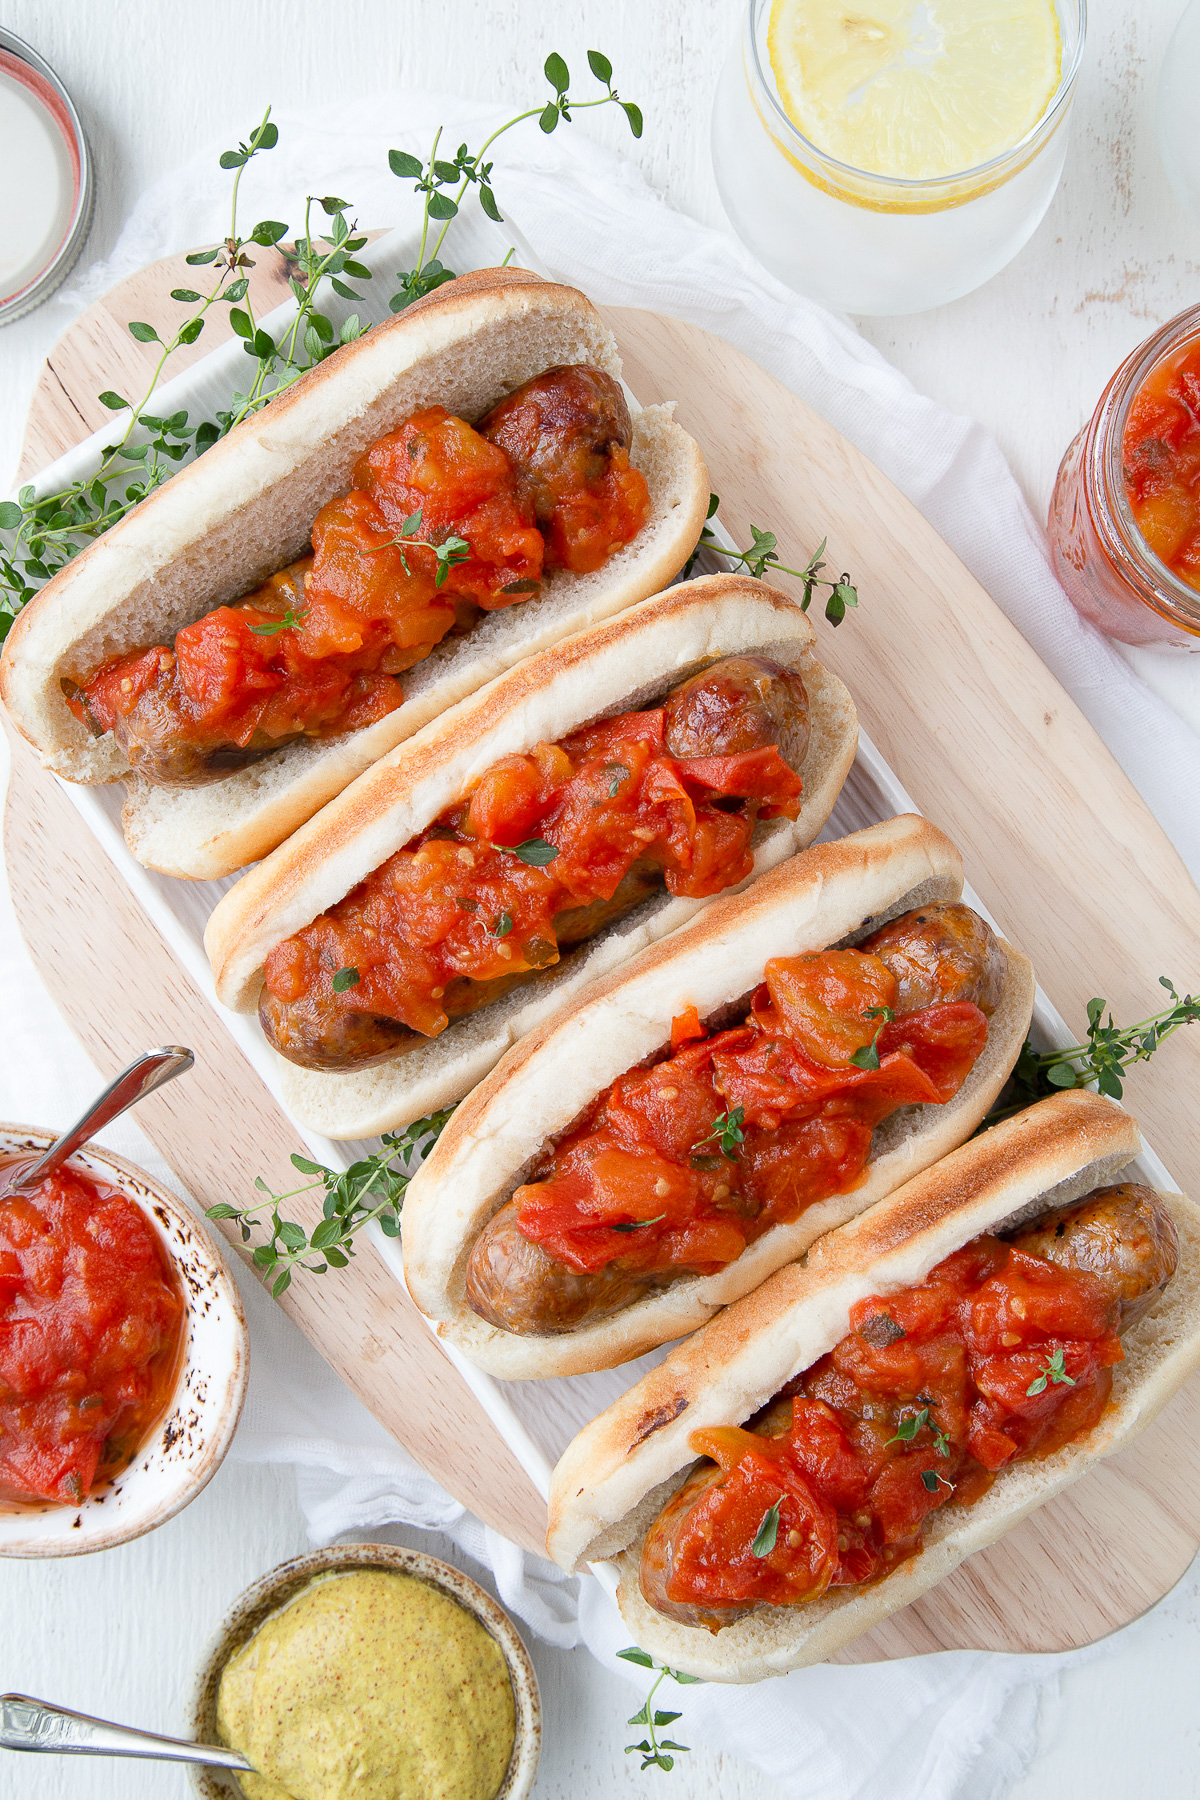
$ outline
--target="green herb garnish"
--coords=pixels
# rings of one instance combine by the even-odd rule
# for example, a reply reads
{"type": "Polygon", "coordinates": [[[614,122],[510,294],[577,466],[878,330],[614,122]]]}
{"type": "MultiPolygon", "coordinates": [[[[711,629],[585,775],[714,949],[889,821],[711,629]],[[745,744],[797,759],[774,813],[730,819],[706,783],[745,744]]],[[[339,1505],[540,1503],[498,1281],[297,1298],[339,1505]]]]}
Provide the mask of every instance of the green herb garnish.
{"type": "Polygon", "coordinates": [[[777,1500],[764,1514],[751,1547],[752,1554],[757,1558],[764,1558],[774,1550],[777,1544],[781,1500],[777,1500]]]}
{"type": "Polygon", "coordinates": [[[662,1221],[667,1214],[661,1214],[649,1219],[617,1223],[612,1225],[611,1229],[619,1233],[631,1233],[662,1221]]]}
{"type": "Polygon", "coordinates": [[[656,1732],[682,1716],[679,1712],[654,1711],[652,1704],[658,1688],[667,1677],[682,1685],[696,1684],[700,1678],[658,1663],[644,1651],[636,1647],[630,1647],[616,1653],[622,1660],[659,1672],[643,1706],[627,1721],[631,1726],[645,1725],[649,1731],[649,1737],[636,1744],[626,1745],[626,1754],[638,1753],[643,1756],[641,1771],[655,1765],[667,1773],[674,1767],[674,1756],[665,1752],[687,1753],[690,1747],[668,1740],[658,1741],[656,1732]]]}
{"type": "MultiPolygon", "coordinates": [[[[898,1421],[895,1434],[886,1443],[896,1442],[911,1443],[925,1427],[929,1428],[933,1436],[935,1452],[941,1457],[947,1458],[950,1454],[948,1437],[931,1421],[931,1410],[937,1403],[930,1399],[916,1413],[898,1421]]],[[[926,1400],[926,1396],[919,1396],[921,1400],[926,1400]]]]}
{"type": "MultiPolygon", "coordinates": [[[[108,388],[98,398],[113,413],[126,413],[93,473],[39,499],[32,484],[21,487],[16,501],[0,503],[0,642],[23,606],[89,542],[101,536],[170,476],[185,458],[198,455],[295,384],[306,372],[370,329],[354,313],[338,327],[322,308],[328,290],[347,300],[362,301],[361,286],[377,278],[357,258],[369,241],[352,217],[352,203],[335,196],[308,196],[300,232],[279,220],[262,220],[246,234],[238,219],[241,176],[252,160],[277,146],[280,134],[268,110],[245,142],[221,154],[218,166],[233,175],[228,234],[220,245],[188,254],[188,266],[212,271],[205,289],[173,288],[172,299],[195,310],[164,338],[146,321],[131,321],[127,329],[137,342],[158,346],[159,353],[143,396],[135,402],[108,388]],[[212,308],[224,305],[249,361],[244,391],[236,391],[212,419],[191,420],[185,408],[163,417],[148,410],[171,356],[200,338],[212,308]],[[249,297],[249,272],[255,267],[254,249],[273,249],[289,241],[290,285],[298,310],[277,340],[259,324],[249,297]],[[141,444],[133,440],[139,427],[147,436],[141,444]]],[[[532,118],[548,133],[579,110],[614,104],[622,109],[636,138],[643,132],[642,112],[613,87],[611,63],[599,51],[588,51],[589,69],[605,91],[593,100],[578,100],[570,94],[567,64],[554,52],[543,65],[552,98],[514,116],[494,131],[476,153],[463,142],[452,157],[439,155],[440,128],[428,160],[394,149],[387,158],[393,175],[411,181],[422,207],[422,229],[415,267],[400,273],[387,307],[396,314],[455,276],[441,259],[446,232],[472,186],[487,217],[501,221],[488,152],[500,136],[532,118]]],[[[438,552],[437,586],[464,552],[463,540],[448,539],[438,552]]]]}
{"type": "MultiPolygon", "coordinates": [[[[826,565],[823,560],[828,538],[822,540],[803,569],[789,568],[780,561],[776,535],[751,524],[752,543],[748,550],[727,550],[705,525],[695,552],[684,569],[684,576],[689,576],[700,549],[710,549],[730,562],[741,564],[750,575],[761,580],[770,569],[794,576],[804,584],[800,610],[807,611],[818,587],[830,589],[825,606],[825,617],[835,628],[844,618],[847,610],[859,605],[858,592],[845,571],[836,581],[821,574],[826,565]]],[[[712,519],[721,503],[717,494],[710,493],[707,518],[712,519]]]]}
{"type": "Polygon", "coordinates": [[[332,988],[335,993],[342,993],[358,985],[361,979],[360,971],[355,966],[347,966],[338,969],[332,979],[332,988]]]}
{"type": "Polygon", "coordinates": [[[629,778],[631,772],[627,766],[619,762],[609,762],[604,765],[604,772],[608,777],[608,793],[610,798],[615,798],[623,782],[629,778]]]}
{"type": "Polygon", "coordinates": [[[500,939],[507,937],[513,928],[513,922],[512,915],[507,911],[502,911],[493,922],[491,929],[493,935],[500,939]]]}
{"type": "Polygon", "coordinates": [[[344,1267],[354,1255],[355,1236],[376,1220],[389,1238],[400,1234],[400,1210],[409,1181],[427,1155],[454,1110],[451,1106],[412,1123],[399,1132],[383,1134],[381,1150],[339,1172],[294,1153],[290,1159],[295,1168],[314,1179],[285,1194],[274,1194],[259,1176],[254,1185],[269,1198],[244,1210],[223,1202],[206,1209],[208,1219],[234,1221],[247,1245],[259,1223],[258,1215],[270,1211],[262,1227],[270,1229],[270,1239],[254,1248],[251,1259],[276,1298],[287,1289],[297,1268],[313,1275],[344,1267]],[[301,1223],[281,1216],[280,1208],[285,1202],[322,1186],[326,1189],[322,1218],[309,1234],[301,1223]],[[316,1263],[306,1260],[315,1255],[324,1258],[316,1263]]]}
{"type": "MultiPolygon", "coordinates": [[[[693,1145],[694,1151],[700,1151],[704,1145],[717,1141],[722,1158],[732,1161],[739,1161],[740,1149],[744,1142],[744,1108],[738,1106],[717,1116],[709,1132],[693,1145]]],[[[707,1160],[692,1156],[693,1167],[705,1167],[710,1165],[707,1160]]],[[[719,1166],[719,1163],[713,1162],[711,1166],[719,1166]]]]}
{"type": "Polygon", "coordinates": [[[1064,1363],[1064,1350],[1060,1347],[1043,1360],[1043,1372],[1030,1383],[1026,1391],[1027,1397],[1034,1397],[1046,1391],[1048,1382],[1057,1385],[1076,1385],[1075,1380],[1066,1373],[1064,1363]]]}
{"type": "Polygon", "coordinates": [[[535,836],[515,846],[496,845],[496,848],[513,855],[528,865],[541,867],[549,864],[557,858],[559,850],[545,839],[535,836]]]}
{"type": "Polygon", "coordinates": [[[1149,1060],[1165,1039],[1180,1028],[1200,1020],[1200,999],[1188,994],[1181,997],[1165,975],[1158,980],[1171,997],[1172,1005],[1129,1027],[1117,1027],[1103,997],[1092,998],[1087,1005],[1088,1026],[1085,1043],[1041,1053],[1027,1039],[1008,1083],[980,1127],[980,1131],[1060,1090],[1086,1087],[1094,1081],[1100,1093],[1119,1100],[1123,1094],[1123,1072],[1130,1064],[1149,1060]]]}
{"type": "Polygon", "coordinates": [[[849,1059],[852,1064],[865,1071],[877,1070],[880,1066],[880,1060],[878,1052],[878,1041],[886,1024],[893,1021],[895,1017],[894,1010],[888,1006],[874,1006],[863,1011],[862,1017],[869,1020],[879,1019],[881,1022],[870,1044],[862,1046],[851,1054],[849,1059]]]}
{"type": "Polygon", "coordinates": [[[274,636],[287,629],[299,629],[307,616],[307,611],[297,614],[291,607],[282,616],[269,622],[249,627],[252,634],[266,636],[274,636]]]}

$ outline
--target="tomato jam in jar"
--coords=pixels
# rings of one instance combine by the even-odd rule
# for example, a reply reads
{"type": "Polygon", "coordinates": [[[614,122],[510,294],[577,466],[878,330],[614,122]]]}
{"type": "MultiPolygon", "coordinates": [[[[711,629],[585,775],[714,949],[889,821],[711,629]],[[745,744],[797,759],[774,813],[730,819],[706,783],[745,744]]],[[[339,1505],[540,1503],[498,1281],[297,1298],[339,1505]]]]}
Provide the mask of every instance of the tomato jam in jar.
{"type": "Polygon", "coordinates": [[[1052,560],[1059,580],[1077,610],[1111,637],[1132,644],[1173,645],[1200,651],[1200,306],[1178,315],[1133,352],[1113,375],[1090,422],[1069,447],[1058,472],[1048,523],[1052,560]]]}
{"type": "Polygon", "coordinates": [[[179,1372],[185,1308],[178,1280],[150,1219],[119,1189],[64,1165],[25,1192],[12,1192],[11,1184],[31,1158],[0,1157],[0,1506],[51,1504],[76,1505],[130,1464],[170,1401],[179,1372]]]}

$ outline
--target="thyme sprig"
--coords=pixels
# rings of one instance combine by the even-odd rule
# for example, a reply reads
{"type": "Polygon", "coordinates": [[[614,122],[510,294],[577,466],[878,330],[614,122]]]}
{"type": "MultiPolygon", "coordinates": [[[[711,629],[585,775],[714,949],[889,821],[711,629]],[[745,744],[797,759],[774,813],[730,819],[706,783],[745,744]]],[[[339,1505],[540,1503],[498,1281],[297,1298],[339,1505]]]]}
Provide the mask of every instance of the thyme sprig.
{"type": "MultiPolygon", "coordinates": [[[[245,234],[238,218],[242,175],[253,159],[277,146],[280,135],[268,109],[248,138],[220,155],[219,166],[233,175],[228,235],[219,245],[187,255],[188,266],[210,271],[207,288],[173,288],[171,299],[194,310],[165,338],[147,321],[129,322],[133,339],[159,348],[145,391],[135,402],[108,388],[98,396],[105,408],[126,415],[119,433],[104,449],[95,472],[39,499],[32,484],[22,486],[15,500],[0,502],[0,643],[23,606],[87,544],[103,535],[189,458],[201,454],[243,420],[257,413],[317,365],[371,328],[355,312],[338,325],[326,309],[327,294],[361,303],[363,286],[376,279],[358,257],[369,241],[354,219],[351,203],[333,195],[306,197],[301,232],[278,220],[262,220],[245,234]],[[229,323],[251,361],[244,385],[214,417],[193,420],[185,408],[163,417],[149,409],[173,354],[199,340],[213,307],[229,306],[229,323]],[[288,241],[289,284],[298,310],[277,341],[256,317],[249,289],[255,249],[282,250],[288,241]]],[[[422,207],[421,237],[415,267],[395,273],[398,286],[386,304],[394,314],[456,275],[440,260],[447,230],[472,185],[488,218],[501,220],[487,153],[501,135],[535,116],[546,133],[587,107],[618,105],[638,138],[642,131],[642,112],[617,94],[609,61],[600,51],[589,51],[589,69],[606,91],[585,101],[571,95],[568,68],[557,52],[547,57],[544,68],[551,98],[523,111],[494,131],[477,153],[461,144],[452,159],[438,157],[439,132],[427,163],[400,150],[388,153],[393,174],[412,179],[422,207]]],[[[456,544],[438,548],[438,586],[456,555],[456,544]]]]}
{"type": "Polygon", "coordinates": [[[1171,998],[1171,1005],[1130,1026],[1118,1027],[1106,1000],[1097,996],[1087,1003],[1088,1027],[1084,1043],[1040,1053],[1027,1039],[1011,1076],[994,1108],[986,1116],[981,1130],[1059,1090],[1085,1087],[1094,1082],[1101,1093],[1118,1100],[1123,1096],[1123,1073],[1130,1064],[1149,1060],[1167,1037],[1177,1030],[1200,1020],[1200,998],[1179,994],[1172,981],[1163,975],[1158,980],[1171,998]]]}
{"type": "MultiPolygon", "coordinates": [[[[829,588],[824,611],[826,619],[835,627],[841,623],[848,609],[859,605],[857,589],[845,571],[835,580],[821,573],[827,566],[823,559],[828,539],[823,539],[802,570],[782,564],[776,535],[751,524],[751,547],[745,550],[727,550],[705,524],[696,548],[684,571],[685,577],[690,575],[697,555],[706,548],[725,558],[727,562],[741,565],[755,579],[764,579],[769,569],[794,576],[804,584],[800,610],[807,612],[818,588],[829,588]]],[[[719,509],[720,501],[718,494],[710,493],[707,518],[711,519],[719,509]]]]}
{"type": "Polygon", "coordinates": [[[259,1176],[254,1185],[268,1198],[245,1209],[222,1202],[207,1209],[207,1218],[237,1223],[243,1242],[249,1244],[256,1229],[268,1230],[270,1236],[252,1250],[252,1261],[276,1298],[286,1291],[297,1268],[315,1276],[347,1265],[355,1254],[354,1243],[358,1234],[375,1221],[389,1238],[400,1235],[400,1210],[409,1181],[429,1152],[454,1109],[450,1106],[415,1122],[398,1132],[384,1134],[380,1150],[339,1172],[294,1153],[290,1160],[297,1171],[314,1178],[285,1194],[275,1194],[259,1176]],[[322,1186],[325,1190],[322,1220],[309,1233],[299,1221],[284,1217],[280,1210],[288,1201],[322,1186]]]}
{"type": "Polygon", "coordinates": [[[656,1733],[683,1715],[677,1711],[654,1710],[653,1702],[661,1682],[668,1677],[680,1685],[695,1684],[700,1678],[656,1662],[649,1654],[637,1647],[630,1647],[617,1652],[618,1657],[638,1666],[659,1672],[642,1707],[626,1722],[633,1726],[647,1726],[649,1737],[625,1747],[625,1754],[638,1753],[642,1755],[641,1771],[654,1766],[668,1773],[674,1767],[674,1753],[687,1753],[690,1747],[667,1739],[659,1740],[656,1733]]]}
{"type": "Polygon", "coordinates": [[[744,1124],[744,1107],[737,1106],[716,1116],[709,1131],[692,1145],[693,1152],[700,1152],[709,1144],[718,1145],[722,1158],[738,1162],[745,1139],[744,1124]]]}

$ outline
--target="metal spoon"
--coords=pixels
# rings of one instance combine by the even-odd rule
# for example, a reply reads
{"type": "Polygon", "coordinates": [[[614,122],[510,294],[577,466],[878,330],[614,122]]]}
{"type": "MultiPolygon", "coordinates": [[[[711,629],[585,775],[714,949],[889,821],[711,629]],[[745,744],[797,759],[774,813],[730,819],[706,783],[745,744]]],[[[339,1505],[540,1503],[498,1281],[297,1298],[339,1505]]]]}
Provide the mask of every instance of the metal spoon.
{"type": "Polygon", "coordinates": [[[23,1695],[9,1693],[0,1697],[0,1749],[60,1754],[108,1755],[210,1765],[227,1769],[253,1772],[253,1765],[241,1754],[223,1746],[211,1746],[173,1739],[99,1719],[23,1695]]]}
{"type": "Polygon", "coordinates": [[[192,1067],[195,1057],[191,1050],[180,1046],[165,1046],[144,1054],[132,1063],[113,1081],[70,1129],[56,1140],[40,1158],[19,1173],[15,1181],[5,1182],[0,1172],[0,1192],[16,1193],[29,1190],[54,1170],[101,1129],[116,1118],[134,1103],[192,1067]]]}

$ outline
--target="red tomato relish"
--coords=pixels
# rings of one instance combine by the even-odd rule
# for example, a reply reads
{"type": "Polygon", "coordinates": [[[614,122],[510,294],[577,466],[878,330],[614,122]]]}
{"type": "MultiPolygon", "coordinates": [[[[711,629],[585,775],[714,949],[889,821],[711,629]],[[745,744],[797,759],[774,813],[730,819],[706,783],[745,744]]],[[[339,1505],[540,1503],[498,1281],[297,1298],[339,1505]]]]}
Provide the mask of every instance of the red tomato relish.
{"type": "Polygon", "coordinates": [[[937,1266],[923,1283],[900,1294],[863,1300],[851,1309],[851,1332],[800,1378],[791,1397],[776,1401],[754,1431],[731,1427],[696,1431],[689,1440],[692,1450],[717,1462],[726,1479],[705,1489],[675,1533],[667,1600],[702,1608],[809,1601],[830,1587],[872,1582],[921,1549],[923,1520],[948,1501],[972,1504],[1007,1463],[1051,1453],[1095,1425],[1110,1397],[1113,1365],[1123,1359],[1113,1303],[1096,1277],[1057,1266],[984,1235],[937,1266]],[[778,1521],[772,1547],[756,1556],[754,1544],[769,1513],[778,1521]]]}
{"type": "Polygon", "coordinates": [[[1200,590],[1200,345],[1194,340],[1165,357],[1153,369],[1135,396],[1126,421],[1122,450],[1125,487],[1134,519],[1149,547],[1180,580],[1200,590]]]}
{"type": "Polygon", "coordinates": [[[554,1259],[584,1273],[615,1263],[628,1269],[714,1272],[731,1262],[769,1227],[796,1219],[809,1205],[855,1186],[868,1159],[873,1129],[902,1105],[946,1103],[959,1089],[987,1041],[987,1020],[972,1002],[941,1003],[889,1019],[897,998],[897,980],[881,959],[868,951],[833,950],[769,961],[745,1024],[689,1043],[702,1030],[692,1008],[673,1023],[671,1056],[622,1076],[595,1102],[586,1119],[558,1144],[543,1175],[515,1193],[519,1229],[554,1259]]]}
{"type": "Polygon", "coordinates": [[[468,803],[450,809],[329,912],[269,952],[265,967],[266,988],[277,1001],[294,1002],[310,994],[345,1010],[380,1014],[432,1037],[446,1028],[455,997],[452,982],[506,979],[558,961],[556,917],[611,898],[635,864],[655,866],[672,895],[709,896],[739,882],[752,871],[755,820],[798,813],[802,783],[774,746],[728,756],[676,759],[665,749],[663,708],[619,715],[563,740],[502,758],[486,771],[468,803]],[[348,989],[332,985],[346,967],[359,977],[348,989]]]}
{"type": "Polygon", "coordinates": [[[169,718],[173,739],[209,748],[229,744],[263,751],[300,735],[319,736],[366,727],[402,704],[399,674],[422,661],[472,607],[497,611],[536,595],[546,567],[592,572],[641,529],[651,510],[646,480],[620,449],[611,452],[609,476],[594,489],[565,487],[544,541],[507,455],[464,421],[435,404],[374,443],[355,465],[352,490],[323,507],[312,527],[313,556],[272,577],[244,601],[215,609],[178,632],[172,649],[159,646],[106,661],[67,702],[79,719],[107,733],[124,714],[169,718]],[[438,548],[458,543],[453,558],[438,548]]]}
{"type": "Polygon", "coordinates": [[[77,1503],[129,1464],[168,1402],[178,1370],[184,1308],[173,1273],[153,1229],[136,1205],[117,1190],[82,1177],[68,1167],[51,1174],[29,1193],[0,1197],[0,1501],[77,1503]]]}

